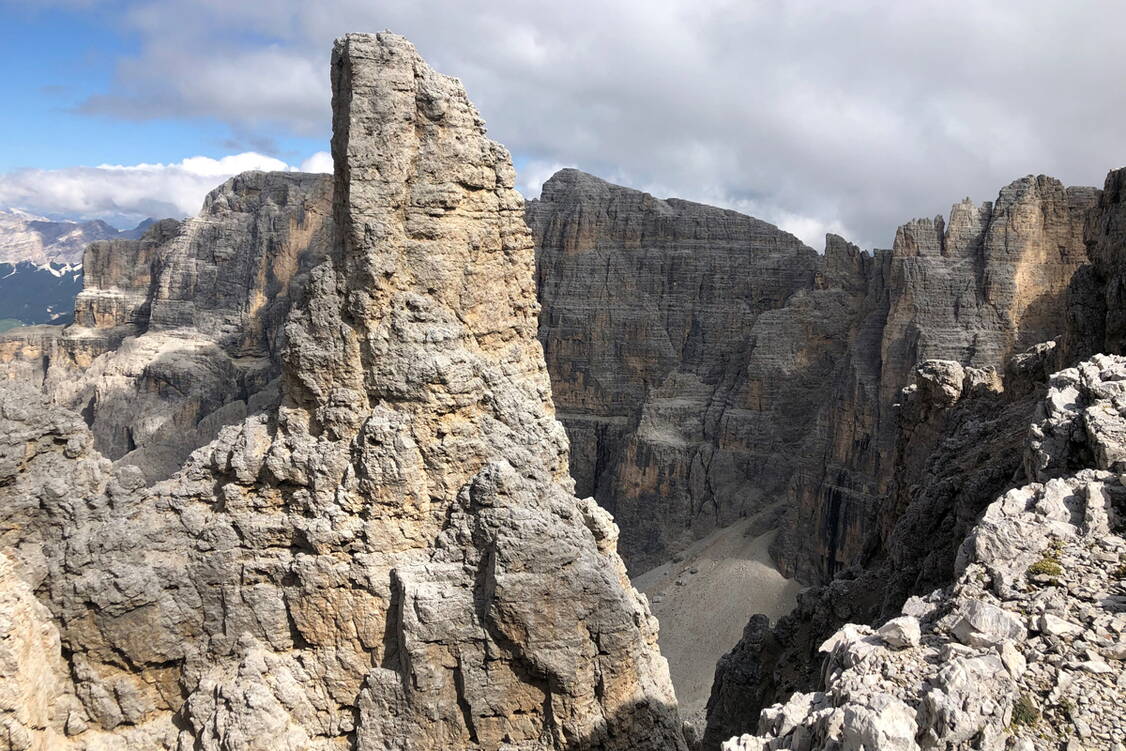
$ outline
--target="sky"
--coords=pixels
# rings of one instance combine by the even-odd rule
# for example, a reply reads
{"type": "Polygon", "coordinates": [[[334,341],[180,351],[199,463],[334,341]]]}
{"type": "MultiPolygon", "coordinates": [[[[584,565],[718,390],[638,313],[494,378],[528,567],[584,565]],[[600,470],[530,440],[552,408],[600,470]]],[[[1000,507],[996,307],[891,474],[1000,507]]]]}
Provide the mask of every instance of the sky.
{"type": "Polygon", "coordinates": [[[568,165],[663,197],[674,196],[735,208],[779,225],[821,250],[825,232],[836,232],[866,248],[890,246],[897,225],[914,217],[944,214],[962,197],[991,201],[1005,184],[1027,174],[1050,174],[1069,184],[1101,185],[1107,170],[1126,165],[1125,3],[1085,0],[942,0],[571,0],[565,3],[459,0],[0,0],[0,91],[7,111],[0,121],[0,205],[52,216],[103,218],[123,226],[149,216],[193,214],[208,190],[244,168],[330,170],[328,64],[333,38],[350,31],[392,30],[409,37],[435,69],[461,78],[496,138],[513,153],[523,194],[533,198],[553,171],[568,165]]]}

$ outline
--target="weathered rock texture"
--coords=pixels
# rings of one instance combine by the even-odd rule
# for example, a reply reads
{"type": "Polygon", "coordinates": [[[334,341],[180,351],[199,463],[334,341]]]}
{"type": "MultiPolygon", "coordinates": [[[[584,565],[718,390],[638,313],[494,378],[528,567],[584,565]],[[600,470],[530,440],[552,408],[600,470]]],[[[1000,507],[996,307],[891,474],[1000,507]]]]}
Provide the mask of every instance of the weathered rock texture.
{"type": "Polygon", "coordinates": [[[1126,465],[1126,358],[1100,356],[1054,375],[1031,430],[1025,460],[1028,474],[1037,481],[1009,491],[992,503],[959,549],[957,579],[951,587],[907,600],[900,615],[877,630],[850,624],[822,644],[824,690],[797,695],[762,712],[757,736],[746,734],[722,744],[729,751],[838,749],[842,751],[936,749],[1121,749],[1126,727],[1120,700],[1126,687],[1126,582],[1123,565],[1126,558],[1126,493],[1120,477],[1126,465]]]}
{"type": "Polygon", "coordinates": [[[967,201],[953,206],[949,220],[917,220],[899,228],[893,250],[876,256],[880,279],[873,281],[849,351],[849,363],[834,383],[835,394],[824,408],[824,426],[809,447],[815,459],[793,478],[789,503],[791,511],[772,550],[782,570],[811,582],[825,581],[837,571],[861,560],[881,507],[892,493],[897,476],[897,415],[894,407],[916,364],[927,359],[953,360],[965,365],[1003,369],[1008,358],[1032,345],[1061,336],[1065,331],[1067,290],[1074,274],[1086,261],[1084,223],[1100,192],[1092,188],[1066,188],[1052,177],[1025,177],[1002,189],[996,201],[976,207],[967,201]]]}
{"type": "Polygon", "coordinates": [[[738,213],[674,199],[664,200],[608,183],[575,170],[563,170],[545,183],[540,200],[528,202],[527,217],[537,239],[537,277],[542,308],[540,331],[557,405],[572,442],[571,470],[581,494],[591,493],[614,514],[623,531],[623,553],[636,571],[646,570],[701,535],[773,503],[786,486],[797,446],[812,416],[804,402],[821,385],[842,345],[839,315],[847,300],[813,298],[819,262],[815,252],[773,226],[738,213]],[[810,316],[781,311],[790,299],[810,316]]]}
{"type": "Polygon", "coordinates": [[[573,170],[563,170],[545,184],[541,200],[528,203],[528,222],[536,233],[542,314],[540,330],[558,403],[572,442],[572,470],[581,492],[592,492],[623,526],[623,551],[636,571],[645,570],[706,532],[784,498],[787,511],[772,553],[785,574],[821,582],[861,558],[895,476],[897,395],[917,362],[931,358],[954,359],[966,365],[1001,368],[1011,354],[1063,333],[1065,299],[1073,273],[1086,262],[1083,226],[1099,191],[1065,187],[1051,177],[1027,177],[1004,188],[994,203],[954,205],[949,219],[917,220],[898,229],[894,249],[870,256],[832,235],[821,257],[779,229],[740,214],[619,188],[573,170]]]}
{"type": "Polygon", "coordinates": [[[916,383],[902,395],[900,466],[894,493],[885,504],[869,537],[871,548],[862,564],[851,566],[826,585],[801,593],[797,609],[773,626],[762,617],[751,618],[738,645],[718,664],[709,705],[708,749],[717,748],[721,740],[754,729],[760,709],[797,691],[813,691],[821,676],[817,646],[845,622],[878,623],[897,612],[908,595],[928,592],[953,580],[955,552],[988,503],[1013,484],[1020,471],[1023,444],[1038,396],[1032,385],[1045,354],[1022,358],[1023,371],[1009,370],[1004,390],[994,371],[963,367],[953,361],[927,361],[915,371],[916,383]]]}
{"type": "MultiPolygon", "coordinates": [[[[24,390],[0,392],[1,540],[56,621],[67,670],[53,701],[12,725],[42,745],[46,732],[87,749],[678,749],[684,746],[665,663],[656,649],[656,623],[615,552],[616,527],[593,500],[576,500],[567,471],[566,435],[554,418],[549,383],[536,331],[532,246],[508,153],[485,137],[483,124],[458,81],[433,73],[405,40],[390,34],[346,36],[333,51],[335,242],[287,319],[279,406],[250,413],[195,453],[175,476],[148,489],[136,468],[103,458],[83,421],[24,390]]],[[[249,357],[260,357],[261,332],[226,331],[227,317],[182,304],[152,305],[150,325],[201,322],[246,344],[249,357]]],[[[207,268],[195,253],[185,260],[192,269],[207,268]]]]}
{"type": "MultiPolygon", "coordinates": [[[[1022,460],[1026,438],[1050,372],[1100,350],[1120,352],[1120,346],[1106,333],[1119,311],[1114,291],[1117,261],[1126,254],[1126,246],[1115,229],[1121,202],[1113,189],[1123,179],[1120,171],[1111,173],[1103,194],[1069,190],[1068,196],[1082,196],[1087,209],[1079,218],[1068,210],[1070,232],[1077,231],[1093,262],[1075,269],[1066,290],[1056,294],[1058,342],[1048,341],[1010,358],[1003,369],[966,367],[956,361],[925,361],[915,369],[915,385],[899,394],[894,412],[881,405],[885,421],[890,414],[896,421],[895,436],[885,440],[890,461],[876,452],[884,470],[865,474],[877,490],[881,481],[886,489],[875,495],[845,499],[854,508],[868,508],[857,527],[859,555],[837,562],[837,575],[828,585],[811,589],[800,597],[797,610],[773,628],[762,618],[751,620],[740,644],[719,663],[710,706],[707,748],[715,748],[725,738],[754,729],[761,709],[796,692],[811,692],[821,684],[817,646],[846,621],[877,626],[898,612],[909,595],[921,595],[954,581],[956,550],[989,503],[1009,489],[1062,474],[1066,468],[1033,466],[1022,460]]],[[[1018,326],[1007,337],[1014,347],[1025,341],[1018,326]]],[[[1043,193],[1044,179],[1019,181],[1043,193]]],[[[1034,327],[1030,337],[1046,334],[1052,323],[1034,327]]],[[[1031,212],[1034,226],[1051,211],[1031,212]]],[[[1019,321],[1039,320],[1026,312],[1019,321]]]]}
{"type": "Polygon", "coordinates": [[[90,244],[84,260],[84,288],[75,301],[75,323],[64,329],[15,330],[0,339],[0,356],[10,377],[37,378],[52,401],[81,413],[93,431],[98,450],[109,458],[139,466],[150,480],[165,479],[181,465],[191,451],[213,440],[222,426],[240,421],[254,410],[277,401],[276,389],[267,388],[280,377],[285,318],[307,281],[310,269],[327,257],[332,235],[330,178],[314,175],[251,172],[231,179],[209,194],[199,215],[181,224],[170,219],[153,224],[141,240],[113,240],[90,244]]]}

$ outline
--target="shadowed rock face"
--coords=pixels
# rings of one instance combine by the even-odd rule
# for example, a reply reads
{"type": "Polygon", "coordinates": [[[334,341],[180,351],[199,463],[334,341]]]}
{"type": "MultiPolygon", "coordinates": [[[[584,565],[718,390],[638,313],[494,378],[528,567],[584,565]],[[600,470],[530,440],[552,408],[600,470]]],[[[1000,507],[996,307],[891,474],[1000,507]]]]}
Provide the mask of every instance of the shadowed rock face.
{"type": "Polygon", "coordinates": [[[573,170],[562,170],[544,185],[541,200],[528,202],[527,217],[537,239],[537,278],[542,306],[540,330],[557,405],[572,442],[571,468],[580,494],[592,493],[614,514],[623,531],[623,553],[636,571],[658,564],[697,537],[775,501],[787,482],[793,450],[808,424],[809,410],[800,403],[806,389],[818,385],[831,364],[820,342],[811,345],[806,329],[833,339],[839,300],[812,302],[819,256],[792,236],[764,222],[734,212],[674,199],[660,200],[573,170]],[[777,313],[798,294],[793,304],[814,310],[811,318],[777,313]]]}
{"type": "Polygon", "coordinates": [[[849,364],[835,381],[833,394],[823,408],[825,429],[815,461],[793,478],[786,519],[771,551],[783,571],[807,581],[822,581],[861,559],[881,509],[896,479],[896,403],[916,364],[929,359],[945,359],[1001,371],[1010,356],[1030,346],[1065,334],[1068,287],[1076,271],[1087,262],[1083,226],[1100,193],[1093,188],[1065,188],[1059,181],[1044,176],[1023,178],[1002,189],[996,202],[975,207],[966,200],[952,208],[949,220],[916,220],[899,228],[893,251],[876,255],[880,273],[869,288],[863,316],[849,346],[849,364]]]}
{"type": "Polygon", "coordinates": [[[557,401],[572,444],[572,471],[581,492],[590,492],[614,513],[623,529],[623,554],[640,572],[712,529],[781,500],[786,511],[772,553],[785,574],[819,582],[860,559],[895,474],[895,402],[916,363],[929,358],[953,359],[968,365],[1000,368],[1013,352],[1062,334],[1065,296],[1074,272],[1087,261],[1082,229],[1098,190],[1066,187],[1047,176],[1023,178],[1002,189],[996,202],[975,206],[967,200],[953,206],[949,220],[916,220],[898,229],[894,250],[866,255],[832,235],[822,257],[771,225],[731,212],[620,188],[574,170],[563,170],[545,184],[541,200],[529,202],[526,216],[537,237],[537,275],[543,307],[540,330],[557,401]]]}
{"type": "MultiPolygon", "coordinates": [[[[895,617],[876,631],[865,625],[848,624],[820,645],[821,680],[817,691],[797,694],[763,711],[749,733],[722,744],[725,751],[855,749],[979,748],[989,750],[1055,748],[1075,744],[1077,735],[1086,748],[1113,748],[1122,736],[1121,671],[1117,669],[1126,652],[1118,637],[1126,623],[1120,561],[1126,550],[1126,489],[1120,480],[1126,449],[1126,425],[1120,409],[1126,358],[1098,355],[1051,376],[1029,429],[1025,461],[1027,484],[1007,490],[988,505],[959,547],[952,585],[905,601],[895,617]]],[[[939,408],[960,398],[962,367],[951,361],[930,361],[920,375],[920,391],[938,386],[949,398],[931,398],[939,408]]]]}
{"type": "MultiPolygon", "coordinates": [[[[1068,289],[1045,299],[1056,299],[1055,328],[1060,340],[1035,346],[1010,358],[1001,372],[965,367],[953,360],[924,362],[913,374],[914,385],[897,396],[892,461],[884,463],[888,490],[868,516],[863,554],[825,586],[812,588],[799,599],[799,607],[772,629],[766,621],[753,619],[742,641],[719,663],[710,704],[706,748],[714,748],[731,736],[756,731],[760,710],[774,702],[785,702],[792,692],[811,692],[822,686],[820,644],[846,622],[875,625],[899,613],[909,595],[922,595],[955,581],[957,550],[990,503],[1009,490],[1025,483],[1040,483],[1090,466],[1110,467],[1107,456],[1086,456],[1084,446],[1119,441],[1097,425],[1095,439],[1082,438],[1082,431],[1028,426],[1076,408],[1064,387],[1072,382],[1064,378],[1054,400],[1043,400],[1054,370],[1074,364],[1098,351],[1121,353],[1121,343],[1112,333],[1122,309],[1117,270],[1126,252],[1120,225],[1122,169],[1109,174],[1102,194],[1068,188],[1065,213],[1059,191],[1042,178],[1018,181],[1001,195],[1040,196],[1039,212],[1013,203],[1009,215],[1032,217],[1031,225],[1006,219],[1008,238],[1024,238],[1024,252],[1064,245],[1062,227],[1077,233],[1093,262],[1072,272],[1068,289]],[[1038,217],[1070,216],[1052,232],[1038,217]],[[1042,202],[1055,195],[1056,208],[1042,202]],[[1059,439],[1061,434],[1071,435],[1077,443],[1059,439]]],[[[979,337],[995,351],[1046,335],[1053,323],[1025,311],[1012,330],[979,337]]],[[[1090,383],[1114,379],[1121,361],[1102,360],[1079,368],[1090,383]]],[[[966,341],[957,326],[946,326],[943,338],[956,354],[959,340],[966,341]]],[[[1062,271],[1048,263],[1051,253],[1044,257],[1044,279],[1062,271]]],[[[1090,387],[1104,397],[1116,386],[1090,387]]]]}
{"type": "MultiPolygon", "coordinates": [[[[0,544],[50,610],[67,667],[47,708],[2,722],[56,747],[216,749],[684,749],[666,665],[656,649],[656,623],[615,552],[616,526],[594,502],[573,497],[564,431],[556,420],[536,325],[533,250],[508,153],[484,136],[483,124],[458,81],[433,72],[405,39],[384,34],[346,36],[333,53],[334,242],[286,319],[278,406],[265,406],[223,429],[168,480],[149,488],[128,464],[110,465],[79,418],[23,391],[0,391],[0,544]]],[[[192,325],[259,356],[261,337],[227,329],[225,311],[185,309],[171,293],[152,305],[150,327],[192,325]]],[[[192,254],[183,263],[207,281],[207,256],[192,254]]],[[[31,641],[39,625],[18,629],[17,638],[31,641]]],[[[201,247],[222,249],[220,231],[201,247]]]]}

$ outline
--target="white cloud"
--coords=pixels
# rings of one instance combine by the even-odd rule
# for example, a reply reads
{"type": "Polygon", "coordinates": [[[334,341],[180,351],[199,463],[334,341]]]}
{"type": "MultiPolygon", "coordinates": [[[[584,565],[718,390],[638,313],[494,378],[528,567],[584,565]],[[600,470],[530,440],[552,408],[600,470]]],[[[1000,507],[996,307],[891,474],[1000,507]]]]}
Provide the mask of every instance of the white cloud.
{"type": "MultiPolygon", "coordinates": [[[[1094,0],[995,0],[854,0],[574,0],[564,3],[361,0],[264,0],[250,4],[218,0],[126,0],[119,20],[138,41],[137,53],[120,61],[112,87],[86,103],[86,110],[128,118],[206,117],[220,119],[242,134],[326,136],[330,120],[328,62],[333,38],[345,32],[392,29],[410,38],[437,69],[462,78],[496,137],[531,169],[565,163],[637,186],[660,184],[670,194],[696,198],[707,194],[728,205],[750,202],[762,218],[811,232],[814,224],[852,229],[850,239],[867,246],[889,246],[896,225],[915,215],[932,216],[967,194],[978,200],[992,199],[999,187],[1024,174],[1044,172],[1074,184],[1096,184],[1126,154],[1126,100],[1120,95],[1126,50],[1119,37],[1126,24],[1126,4],[1094,0]]],[[[525,189],[542,178],[529,173],[520,178],[525,189]]]]}
{"type": "Polygon", "coordinates": [[[331,154],[321,151],[314,154],[303,162],[300,167],[301,171],[312,173],[332,173],[334,169],[334,164],[331,154]]]}
{"type": "MultiPolygon", "coordinates": [[[[216,159],[204,156],[194,156],[172,164],[105,165],[47,170],[27,169],[0,175],[0,206],[11,206],[39,214],[78,219],[100,218],[120,225],[134,224],[144,218],[183,217],[197,213],[207,193],[232,176],[248,170],[289,171],[295,168],[278,159],[252,152],[245,152],[216,159]]],[[[324,153],[311,156],[302,166],[323,164],[324,153]]]]}
{"type": "Polygon", "coordinates": [[[534,160],[521,166],[518,171],[517,188],[527,199],[539,198],[543,184],[554,174],[565,167],[570,166],[559,162],[550,162],[534,160]]]}

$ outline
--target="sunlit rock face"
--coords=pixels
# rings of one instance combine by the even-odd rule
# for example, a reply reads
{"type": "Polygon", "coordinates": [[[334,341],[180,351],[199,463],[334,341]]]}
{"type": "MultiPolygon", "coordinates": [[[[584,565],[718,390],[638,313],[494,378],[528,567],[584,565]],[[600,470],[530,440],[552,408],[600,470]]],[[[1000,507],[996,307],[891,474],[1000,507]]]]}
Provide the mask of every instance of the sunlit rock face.
{"type": "Polygon", "coordinates": [[[109,458],[139,467],[151,481],[168,478],[195,449],[213,440],[222,427],[243,420],[249,411],[277,401],[286,316],[306,285],[309,271],[326,258],[332,241],[332,178],[314,174],[249,172],[226,181],[208,196],[199,215],[182,223],[170,220],[153,223],[140,239],[114,239],[90,244],[84,258],[84,286],[74,302],[75,320],[71,326],[15,329],[0,337],[0,373],[37,382],[52,401],[82,414],[93,432],[98,450],[109,458]]]}
{"type": "MultiPolygon", "coordinates": [[[[102,457],[85,421],[18,383],[0,392],[0,520],[0,546],[51,613],[64,663],[32,712],[0,719],[39,744],[112,749],[684,749],[675,702],[646,601],[631,587],[615,548],[617,528],[595,502],[574,497],[564,430],[556,420],[537,328],[533,249],[508,152],[492,141],[458,81],[433,72],[404,38],[388,34],[346,36],[336,43],[332,61],[334,134],[333,241],[286,315],[276,399],[246,404],[246,415],[223,428],[167,480],[148,487],[138,468],[102,457]]],[[[235,338],[247,358],[261,356],[259,332],[225,329],[226,314],[206,307],[210,256],[178,256],[200,275],[197,293],[151,304],[149,328],[192,326],[235,338]]],[[[17,638],[51,644],[52,635],[31,611],[17,638]]],[[[205,246],[223,253],[219,230],[205,246]]]]}

